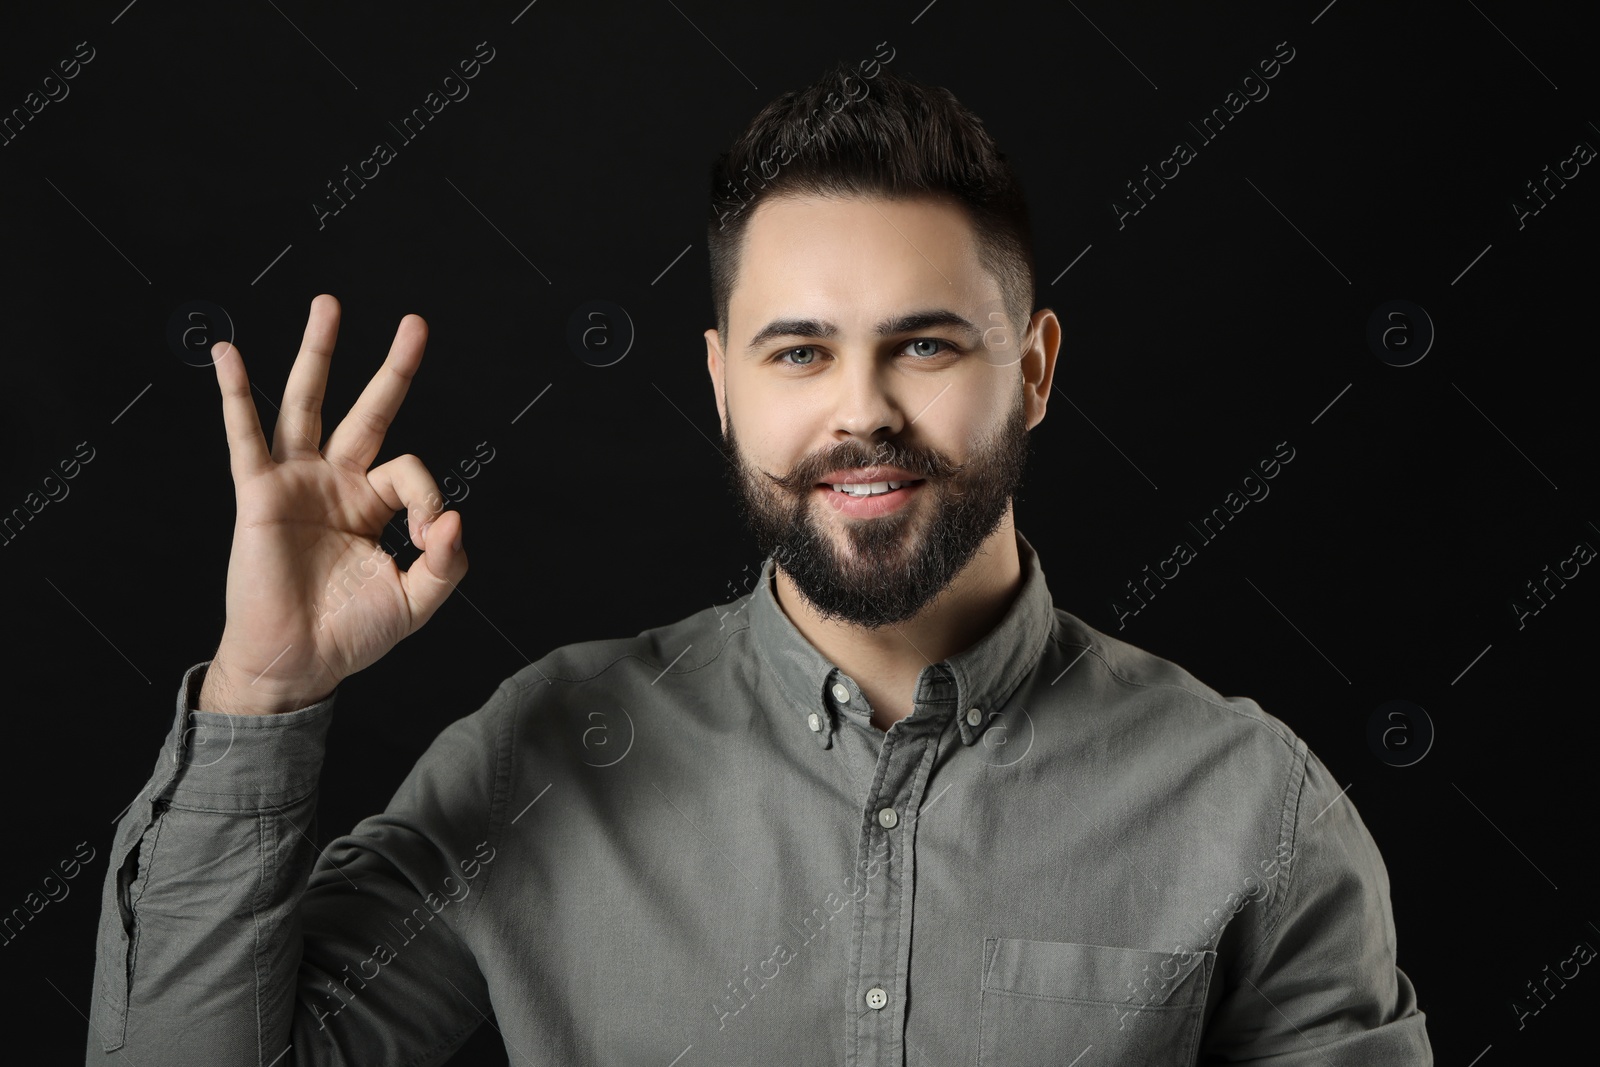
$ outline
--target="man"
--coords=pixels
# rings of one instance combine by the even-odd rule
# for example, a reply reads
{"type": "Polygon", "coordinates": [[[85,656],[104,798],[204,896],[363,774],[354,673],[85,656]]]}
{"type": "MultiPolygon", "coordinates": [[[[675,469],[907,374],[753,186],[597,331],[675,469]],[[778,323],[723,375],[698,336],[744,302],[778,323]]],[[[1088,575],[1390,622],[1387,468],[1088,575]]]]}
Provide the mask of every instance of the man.
{"type": "Polygon", "coordinates": [[[426,622],[466,572],[461,523],[414,455],[370,467],[421,359],[426,327],[407,315],[385,364],[321,449],[320,405],[339,314],[331,296],[315,299],[269,452],[236,348],[214,351],[238,502],[225,631],[215,656],[185,674],[165,753],[119,826],[104,895],[87,1063],[271,1064],[440,1064],[487,1019],[516,1063],[799,1064],[1431,1064],[1431,1051],[1412,985],[1398,966],[1387,875],[1372,838],[1326,768],[1283,723],[1246,698],[1224,698],[1174,664],[1098,631],[1052,603],[1037,554],[1012,521],[1030,431],[1044,416],[1062,333],[1053,312],[1033,309],[1032,254],[1019,184],[979,122],[950,95],[873,66],[841,69],[764,109],[715,168],[709,236],[716,324],[704,337],[734,492],[767,557],[758,586],[726,609],[708,609],[636,637],[565,645],[505,680],[481,708],[445,728],[382,812],[316,853],[311,822],[335,688],[426,622]],[[423,556],[402,574],[377,544],[384,522],[402,508],[423,556]]]}

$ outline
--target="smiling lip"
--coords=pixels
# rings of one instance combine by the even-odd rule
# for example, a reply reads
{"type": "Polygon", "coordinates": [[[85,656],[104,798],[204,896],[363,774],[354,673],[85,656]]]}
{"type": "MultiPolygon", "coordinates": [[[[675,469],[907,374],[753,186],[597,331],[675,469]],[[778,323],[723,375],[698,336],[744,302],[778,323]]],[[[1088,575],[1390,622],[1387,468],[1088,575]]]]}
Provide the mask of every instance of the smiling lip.
{"type": "MultiPolygon", "coordinates": [[[[870,518],[887,514],[907,505],[911,499],[920,493],[926,482],[920,479],[884,493],[858,496],[836,490],[829,484],[818,485],[813,489],[814,493],[822,494],[827,506],[842,517],[853,518],[870,518]]],[[[896,479],[879,479],[885,481],[900,481],[896,479]]]]}

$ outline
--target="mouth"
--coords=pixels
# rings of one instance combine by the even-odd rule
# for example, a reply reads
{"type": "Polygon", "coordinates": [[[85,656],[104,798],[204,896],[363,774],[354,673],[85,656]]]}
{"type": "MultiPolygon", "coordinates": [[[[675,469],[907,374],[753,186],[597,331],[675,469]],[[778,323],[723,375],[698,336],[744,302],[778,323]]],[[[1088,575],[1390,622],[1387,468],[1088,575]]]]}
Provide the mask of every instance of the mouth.
{"type": "Polygon", "coordinates": [[[905,481],[898,480],[864,483],[820,483],[812,489],[831,510],[844,517],[855,518],[869,518],[884,515],[898,510],[920,493],[925,483],[924,478],[905,481]]]}
{"type": "Polygon", "coordinates": [[[910,479],[873,482],[843,483],[822,483],[817,488],[826,488],[836,493],[858,498],[862,497],[886,495],[905,487],[920,484],[924,479],[910,479]]]}

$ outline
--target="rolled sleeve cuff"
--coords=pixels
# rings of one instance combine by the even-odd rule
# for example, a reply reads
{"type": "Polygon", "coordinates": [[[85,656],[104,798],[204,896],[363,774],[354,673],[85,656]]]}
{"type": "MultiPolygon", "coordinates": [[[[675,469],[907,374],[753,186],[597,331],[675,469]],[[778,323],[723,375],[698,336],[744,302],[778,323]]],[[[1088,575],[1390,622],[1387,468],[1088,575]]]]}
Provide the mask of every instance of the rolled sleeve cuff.
{"type": "Polygon", "coordinates": [[[185,674],[177,696],[175,716],[152,779],[151,798],[165,800],[169,806],[193,810],[244,812],[265,811],[301,800],[316,789],[325,755],[325,743],[337,690],[320,701],[295,711],[266,715],[235,715],[197,710],[195,706],[210,660],[193,665],[185,674]]]}

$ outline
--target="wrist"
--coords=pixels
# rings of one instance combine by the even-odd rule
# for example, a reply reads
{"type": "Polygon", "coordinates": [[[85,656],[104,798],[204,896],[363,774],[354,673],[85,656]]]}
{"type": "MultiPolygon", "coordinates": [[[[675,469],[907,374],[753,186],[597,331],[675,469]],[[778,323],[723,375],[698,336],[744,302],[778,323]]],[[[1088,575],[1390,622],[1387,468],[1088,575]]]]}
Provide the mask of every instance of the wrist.
{"type": "Polygon", "coordinates": [[[292,689],[252,684],[240,684],[224,663],[214,657],[204,669],[204,677],[194,704],[194,710],[235,715],[270,715],[299,710],[325,699],[331,692],[314,693],[311,687],[292,689]]]}

